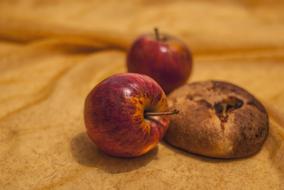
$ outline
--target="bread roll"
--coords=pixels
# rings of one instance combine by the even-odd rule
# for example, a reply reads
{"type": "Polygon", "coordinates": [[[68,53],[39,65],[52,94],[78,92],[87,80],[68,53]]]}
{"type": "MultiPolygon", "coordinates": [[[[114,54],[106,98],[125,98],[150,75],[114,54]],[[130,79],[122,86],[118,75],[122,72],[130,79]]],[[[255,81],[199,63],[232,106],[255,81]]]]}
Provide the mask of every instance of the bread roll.
{"type": "Polygon", "coordinates": [[[169,101],[171,109],[177,109],[181,112],[171,119],[171,123],[165,137],[166,142],[174,146],[192,153],[198,154],[210,157],[223,158],[238,158],[250,156],[258,152],[261,148],[268,134],[268,115],[264,107],[255,97],[245,90],[235,85],[226,82],[216,81],[207,81],[203,82],[198,82],[187,84],[176,90],[169,96],[169,101]]]}

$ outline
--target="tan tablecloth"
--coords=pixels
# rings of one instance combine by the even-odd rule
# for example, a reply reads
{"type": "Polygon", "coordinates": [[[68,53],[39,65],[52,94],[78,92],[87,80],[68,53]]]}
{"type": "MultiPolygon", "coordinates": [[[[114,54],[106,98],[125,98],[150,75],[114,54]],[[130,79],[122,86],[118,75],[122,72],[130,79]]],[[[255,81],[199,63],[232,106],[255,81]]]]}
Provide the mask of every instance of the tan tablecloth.
{"type": "Polygon", "coordinates": [[[100,0],[17,0],[17,1],[0,1],[0,189],[128,189],[276,189],[284,189],[284,13],[284,4],[281,0],[200,1],[168,1],[134,0],[130,1],[100,0]],[[262,150],[255,156],[246,159],[230,160],[209,159],[197,156],[175,149],[164,143],[160,143],[156,149],[145,156],[133,159],[122,159],[110,157],[98,151],[86,136],[83,120],[83,103],[87,94],[94,85],[106,77],[116,73],[125,71],[125,52],[136,35],[151,31],[156,25],[162,32],[166,32],[180,37],[190,46],[194,54],[194,71],[190,81],[217,79],[229,81],[244,87],[260,99],[268,110],[270,117],[270,134],[262,150]]]}

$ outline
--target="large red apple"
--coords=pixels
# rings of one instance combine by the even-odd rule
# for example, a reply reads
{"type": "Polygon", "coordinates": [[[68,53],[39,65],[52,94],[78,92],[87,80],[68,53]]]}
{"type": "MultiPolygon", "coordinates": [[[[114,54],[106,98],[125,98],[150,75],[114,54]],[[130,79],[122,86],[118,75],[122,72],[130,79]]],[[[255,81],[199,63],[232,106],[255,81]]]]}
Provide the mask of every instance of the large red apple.
{"type": "Polygon", "coordinates": [[[160,34],[156,28],[155,33],[143,35],[137,38],[132,45],[128,53],[127,62],[127,67],[129,72],[139,73],[149,75],[158,82],[167,94],[178,87],[184,84],[188,79],[191,73],[192,67],[192,55],[185,43],[178,39],[172,36],[165,34],[160,34]]]}
{"type": "Polygon", "coordinates": [[[161,87],[151,78],[145,75],[129,73],[114,75],[104,80],[95,87],[89,94],[86,99],[85,104],[84,117],[88,135],[91,139],[101,150],[110,155],[122,157],[133,157],[141,155],[149,151],[154,148],[164,135],[168,127],[169,119],[166,115],[175,113],[177,111],[169,112],[166,96],[161,87]]]}

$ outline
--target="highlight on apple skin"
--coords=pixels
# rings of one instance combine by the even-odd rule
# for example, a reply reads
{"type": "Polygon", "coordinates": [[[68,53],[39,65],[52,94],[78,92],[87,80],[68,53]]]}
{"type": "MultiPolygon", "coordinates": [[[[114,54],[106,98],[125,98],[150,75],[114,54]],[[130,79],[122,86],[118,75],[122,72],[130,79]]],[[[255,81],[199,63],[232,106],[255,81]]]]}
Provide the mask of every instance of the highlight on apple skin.
{"type": "Polygon", "coordinates": [[[169,112],[166,96],[161,87],[151,78],[145,75],[130,73],[126,73],[122,74],[116,74],[102,81],[90,92],[85,101],[84,118],[88,136],[97,146],[101,150],[109,155],[121,157],[134,157],[142,155],[154,148],[163,137],[169,125],[169,119],[167,115],[176,114],[173,112],[169,112]]]}
{"type": "Polygon", "coordinates": [[[165,34],[160,34],[156,28],[154,33],[146,34],[139,37],[135,40],[128,52],[127,59],[127,64],[128,72],[140,73],[148,75],[158,82],[164,90],[166,94],[168,94],[175,89],[186,83],[190,75],[192,70],[192,66],[193,62],[192,55],[185,43],[178,39],[172,36],[165,34]]]}

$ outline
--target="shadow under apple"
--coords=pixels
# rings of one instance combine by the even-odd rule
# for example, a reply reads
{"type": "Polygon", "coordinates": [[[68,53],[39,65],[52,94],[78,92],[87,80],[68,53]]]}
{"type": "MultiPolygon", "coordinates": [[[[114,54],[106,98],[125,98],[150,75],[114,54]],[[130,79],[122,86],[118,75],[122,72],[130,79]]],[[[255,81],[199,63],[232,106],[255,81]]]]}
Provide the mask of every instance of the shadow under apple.
{"type": "Polygon", "coordinates": [[[146,165],[154,159],[155,159],[158,151],[158,147],[157,147],[148,153],[142,156],[134,158],[119,158],[110,156],[104,153],[98,149],[94,143],[92,143],[86,133],[80,133],[73,137],[70,144],[71,148],[71,152],[75,160],[80,164],[90,167],[94,167],[105,171],[109,173],[122,173],[131,171],[137,169],[146,165]]]}

